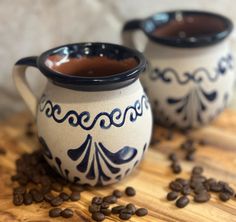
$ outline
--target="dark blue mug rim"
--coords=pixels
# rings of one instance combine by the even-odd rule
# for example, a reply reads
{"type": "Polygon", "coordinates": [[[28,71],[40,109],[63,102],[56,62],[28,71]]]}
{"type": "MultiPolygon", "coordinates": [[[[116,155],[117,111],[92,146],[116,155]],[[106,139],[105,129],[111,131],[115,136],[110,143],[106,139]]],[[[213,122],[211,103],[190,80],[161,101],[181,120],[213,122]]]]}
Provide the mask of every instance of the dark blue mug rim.
{"type": "Polygon", "coordinates": [[[31,57],[20,59],[15,65],[28,65],[33,66],[37,68],[49,79],[56,84],[67,88],[78,89],[89,91],[106,90],[110,89],[121,88],[134,82],[138,78],[139,74],[145,70],[147,62],[143,54],[136,50],[128,48],[124,46],[112,43],[98,42],[84,42],[80,43],[74,43],[62,45],[48,50],[44,52],[38,57],[31,57]],[[137,61],[137,65],[129,70],[118,73],[117,74],[100,77],[88,77],[76,75],[69,75],[58,72],[49,68],[45,63],[49,56],[58,54],[58,51],[65,48],[69,49],[75,47],[80,50],[77,52],[82,56],[95,56],[100,53],[112,53],[111,57],[114,59],[121,60],[125,58],[133,58],[137,61]],[[90,47],[91,55],[80,54],[86,47],[90,47]],[[120,53],[116,55],[112,50],[118,50],[120,53]],[[98,50],[95,52],[93,51],[98,50]]]}
{"type": "Polygon", "coordinates": [[[149,39],[153,41],[164,45],[185,48],[192,48],[212,45],[217,43],[223,40],[232,32],[233,28],[233,24],[231,20],[224,16],[219,14],[207,11],[195,10],[172,10],[174,11],[158,12],[144,19],[137,19],[129,21],[124,25],[123,31],[129,30],[140,29],[146,34],[149,39]],[[212,34],[195,37],[194,39],[189,37],[180,38],[174,37],[160,37],[153,35],[153,30],[149,30],[148,25],[152,24],[155,29],[163,25],[165,25],[172,20],[173,20],[176,13],[180,13],[184,16],[199,15],[209,16],[210,18],[214,18],[219,19],[223,22],[224,26],[224,30],[222,31],[212,33],[212,34]],[[159,15],[165,15],[170,19],[157,23],[154,19],[159,15]]]}

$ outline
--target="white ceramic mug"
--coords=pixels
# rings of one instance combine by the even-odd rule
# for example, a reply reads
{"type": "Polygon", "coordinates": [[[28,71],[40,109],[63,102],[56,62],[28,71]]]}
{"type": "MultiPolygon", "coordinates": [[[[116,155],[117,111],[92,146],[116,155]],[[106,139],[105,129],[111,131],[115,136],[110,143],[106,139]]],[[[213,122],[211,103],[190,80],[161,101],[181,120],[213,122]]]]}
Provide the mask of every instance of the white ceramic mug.
{"type": "Polygon", "coordinates": [[[149,145],[152,128],[152,118],[150,105],[139,80],[139,74],[143,72],[146,66],[146,61],[143,55],[137,51],[118,45],[106,43],[80,43],[62,46],[46,51],[38,57],[31,57],[20,59],[14,67],[13,75],[16,87],[36,119],[39,139],[44,149],[44,155],[49,164],[59,172],[65,178],[76,183],[94,185],[107,185],[118,181],[131,172],[138,165],[149,145]],[[39,69],[43,75],[49,79],[42,96],[39,100],[32,93],[26,80],[25,71],[29,65],[39,69]]]}
{"type": "Polygon", "coordinates": [[[143,20],[138,19],[129,21],[124,25],[123,32],[123,40],[125,45],[131,47],[135,47],[133,40],[133,31],[142,30],[148,38],[144,53],[149,62],[149,72],[142,76],[141,80],[152,103],[155,120],[168,125],[173,125],[182,128],[198,127],[210,122],[222,111],[231,99],[235,80],[233,66],[233,58],[231,53],[230,42],[228,37],[233,28],[232,22],[226,17],[213,13],[197,11],[170,11],[156,14],[143,20]]]}

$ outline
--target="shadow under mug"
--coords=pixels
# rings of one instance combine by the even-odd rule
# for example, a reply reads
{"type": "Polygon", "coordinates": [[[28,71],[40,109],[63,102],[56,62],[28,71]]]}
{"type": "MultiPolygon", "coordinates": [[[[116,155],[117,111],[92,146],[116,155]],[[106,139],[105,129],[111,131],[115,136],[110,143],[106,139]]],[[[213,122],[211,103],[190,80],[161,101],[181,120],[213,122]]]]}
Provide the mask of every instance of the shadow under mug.
{"type": "Polygon", "coordinates": [[[137,51],[119,45],[107,43],[76,43],[57,47],[47,51],[38,56],[20,59],[16,64],[13,71],[14,81],[19,92],[35,117],[39,140],[42,145],[45,158],[52,167],[62,176],[75,183],[93,185],[106,185],[117,182],[132,172],[138,165],[142,159],[149,145],[152,129],[152,117],[150,105],[139,80],[139,74],[145,70],[146,61],[143,55],[137,51]],[[25,72],[28,65],[39,69],[48,80],[41,99],[36,98],[32,92],[26,80],[25,72]]]}
{"type": "Polygon", "coordinates": [[[227,39],[233,28],[233,24],[228,18],[214,13],[199,11],[173,11],[157,13],[145,19],[136,19],[129,21],[124,25],[122,33],[123,41],[126,46],[135,47],[133,36],[135,30],[142,30],[148,38],[147,44],[145,46],[144,53],[149,63],[149,70],[141,77],[141,81],[151,101],[155,120],[164,124],[185,128],[198,127],[210,122],[221,112],[222,112],[232,97],[235,78],[233,67],[233,58],[231,53],[229,37],[227,39]]]}

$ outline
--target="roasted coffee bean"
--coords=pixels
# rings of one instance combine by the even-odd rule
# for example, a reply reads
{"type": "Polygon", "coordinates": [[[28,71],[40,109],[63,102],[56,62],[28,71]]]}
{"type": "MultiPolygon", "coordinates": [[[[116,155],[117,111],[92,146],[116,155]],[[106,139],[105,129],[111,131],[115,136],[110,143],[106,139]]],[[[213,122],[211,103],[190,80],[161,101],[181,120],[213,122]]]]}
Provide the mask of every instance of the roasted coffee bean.
{"type": "Polygon", "coordinates": [[[102,210],[103,209],[105,209],[109,208],[110,204],[106,202],[103,202],[101,205],[102,210]]]}
{"type": "Polygon", "coordinates": [[[134,204],[130,203],[126,205],[126,209],[129,209],[133,215],[134,213],[135,215],[136,209],[136,208],[134,204]]]}
{"type": "Polygon", "coordinates": [[[112,214],[118,214],[122,211],[121,210],[125,209],[125,206],[123,205],[118,205],[120,206],[116,206],[111,209],[112,214]]]}
{"type": "Polygon", "coordinates": [[[177,157],[176,153],[170,153],[168,159],[169,157],[169,160],[173,161],[177,161],[177,157]]]}
{"type": "Polygon", "coordinates": [[[117,202],[117,200],[116,196],[112,195],[108,195],[110,196],[107,196],[103,198],[103,202],[106,202],[110,204],[113,204],[117,202]]]}
{"type": "Polygon", "coordinates": [[[200,166],[195,166],[192,170],[192,174],[202,174],[203,172],[203,168],[200,166]]]}
{"type": "Polygon", "coordinates": [[[36,189],[31,189],[30,192],[32,196],[34,201],[37,203],[39,203],[43,201],[44,199],[44,198],[43,194],[36,189]]]}
{"type": "Polygon", "coordinates": [[[50,192],[51,190],[51,189],[50,185],[46,186],[42,186],[40,190],[42,194],[45,194],[50,192]]]}
{"type": "Polygon", "coordinates": [[[73,191],[70,196],[71,201],[76,201],[80,200],[80,192],[73,191]]]}
{"type": "Polygon", "coordinates": [[[84,191],[84,187],[79,185],[73,184],[72,183],[69,187],[71,191],[75,191],[80,192],[84,191]]]}
{"type": "Polygon", "coordinates": [[[32,195],[29,193],[25,193],[23,196],[24,200],[24,204],[27,205],[28,205],[32,204],[33,200],[32,195]]]}
{"type": "Polygon", "coordinates": [[[182,169],[180,165],[177,163],[176,163],[172,165],[172,169],[173,173],[177,174],[181,173],[182,169]]]}
{"type": "Polygon", "coordinates": [[[183,208],[187,206],[189,202],[189,200],[187,196],[181,196],[178,200],[177,198],[176,205],[178,208],[183,208]]]}
{"type": "Polygon", "coordinates": [[[61,192],[63,190],[63,186],[60,184],[56,182],[54,184],[53,182],[51,186],[52,190],[53,190],[57,192],[61,192]]]}
{"type": "Polygon", "coordinates": [[[73,213],[72,209],[68,208],[64,209],[60,214],[61,216],[65,218],[69,218],[73,217],[73,213]]]}
{"type": "Polygon", "coordinates": [[[122,197],[123,193],[119,190],[114,190],[113,193],[113,195],[117,197],[118,198],[122,197]]]}
{"type": "Polygon", "coordinates": [[[52,208],[49,212],[49,217],[56,218],[54,217],[59,217],[62,211],[62,209],[60,208],[52,208]]]}
{"type": "Polygon", "coordinates": [[[230,194],[229,193],[221,192],[219,195],[220,200],[225,202],[229,200],[230,198],[230,194]]]}
{"type": "Polygon", "coordinates": [[[51,193],[47,193],[45,194],[44,195],[44,199],[46,202],[50,202],[56,197],[51,193]]]}
{"type": "Polygon", "coordinates": [[[174,191],[180,192],[181,191],[183,187],[182,184],[178,183],[180,182],[173,181],[169,184],[169,188],[174,191]]]}
{"type": "Polygon", "coordinates": [[[184,150],[186,150],[190,149],[193,145],[194,141],[191,139],[186,139],[188,140],[184,141],[185,142],[181,144],[180,148],[184,150]]]}
{"type": "Polygon", "coordinates": [[[207,191],[203,191],[199,193],[194,196],[194,201],[199,203],[203,203],[209,201],[211,196],[210,195],[207,191]]]}
{"type": "Polygon", "coordinates": [[[14,194],[13,197],[13,202],[15,206],[19,206],[23,204],[24,200],[24,199],[22,194],[14,194]]]}
{"type": "Polygon", "coordinates": [[[58,195],[58,197],[56,197],[50,201],[51,206],[55,207],[61,205],[63,202],[62,197],[61,199],[58,195]]]}
{"type": "Polygon", "coordinates": [[[201,183],[199,183],[195,185],[194,189],[194,193],[196,194],[203,193],[201,192],[206,191],[205,186],[201,183]]]}
{"type": "Polygon", "coordinates": [[[24,186],[20,186],[13,189],[13,194],[22,194],[23,195],[26,191],[26,187],[24,186]]]}
{"type": "Polygon", "coordinates": [[[67,201],[71,198],[70,197],[67,193],[63,192],[62,191],[59,195],[59,196],[63,201],[67,201]]]}
{"type": "Polygon", "coordinates": [[[104,214],[99,212],[96,212],[92,214],[92,219],[96,221],[103,221],[105,219],[105,215],[104,214]]]}
{"type": "Polygon", "coordinates": [[[136,194],[136,190],[132,187],[126,187],[125,192],[127,196],[135,196],[136,194]]]}
{"type": "Polygon", "coordinates": [[[190,161],[194,161],[195,157],[195,154],[191,152],[192,153],[187,153],[185,157],[185,160],[190,161]]]}
{"type": "Polygon", "coordinates": [[[122,220],[129,220],[132,216],[132,214],[125,213],[121,212],[119,215],[119,218],[122,220]]]}
{"type": "MultiPolygon", "coordinates": [[[[230,194],[232,197],[234,194],[234,189],[227,184],[225,182],[223,185],[223,191],[226,193],[230,194]]],[[[220,182],[219,181],[219,183],[220,183],[220,182]]]]}
{"type": "Polygon", "coordinates": [[[219,192],[223,190],[223,185],[218,183],[214,183],[210,184],[210,191],[217,192],[219,192]]]}
{"type": "Polygon", "coordinates": [[[183,187],[181,191],[182,194],[185,195],[189,195],[190,194],[192,190],[191,189],[188,185],[187,185],[183,187]]]}
{"type": "Polygon", "coordinates": [[[110,216],[111,214],[111,210],[109,209],[101,209],[100,212],[101,213],[105,215],[106,216],[110,216]]]}
{"type": "Polygon", "coordinates": [[[168,201],[170,201],[174,200],[178,197],[178,193],[174,191],[172,191],[168,193],[166,197],[168,201]]]}
{"type": "Polygon", "coordinates": [[[140,217],[144,216],[148,214],[148,210],[145,208],[140,208],[136,210],[135,214],[140,217]]]}
{"type": "Polygon", "coordinates": [[[92,213],[99,212],[100,210],[100,205],[95,204],[91,204],[89,207],[89,212],[92,213]]]}
{"type": "Polygon", "coordinates": [[[93,205],[94,204],[101,205],[103,201],[102,197],[94,197],[92,200],[93,205]]]}
{"type": "Polygon", "coordinates": [[[175,181],[179,183],[183,186],[189,185],[189,181],[182,178],[177,178],[175,181]]]}

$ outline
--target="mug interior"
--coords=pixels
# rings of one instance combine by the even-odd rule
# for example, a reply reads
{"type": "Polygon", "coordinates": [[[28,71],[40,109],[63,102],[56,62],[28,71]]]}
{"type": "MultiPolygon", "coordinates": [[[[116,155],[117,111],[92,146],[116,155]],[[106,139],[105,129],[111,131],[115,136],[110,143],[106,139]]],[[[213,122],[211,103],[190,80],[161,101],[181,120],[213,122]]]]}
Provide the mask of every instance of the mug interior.
{"type": "Polygon", "coordinates": [[[158,42],[165,44],[174,46],[187,47],[195,47],[213,44],[218,42],[222,40],[228,36],[232,30],[233,26],[231,21],[225,17],[220,15],[208,12],[194,11],[175,11],[171,12],[158,13],[152,16],[145,20],[143,24],[143,28],[147,35],[152,39],[158,42]]]}
{"type": "Polygon", "coordinates": [[[76,43],[57,47],[47,51],[39,56],[37,64],[41,72],[55,83],[59,84],[68,88],[82,88],[85,90],[104,90],[106,85],[113,85],[110,89],[120,88],[131,83],[137,79],[140,73],[144,71],[146,66],[146,61],[143,55],[139,52],[120,45],[108,43],[76,43]]]}

